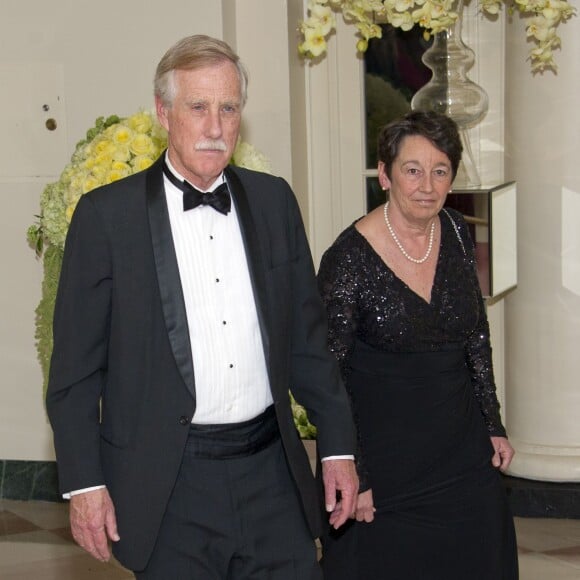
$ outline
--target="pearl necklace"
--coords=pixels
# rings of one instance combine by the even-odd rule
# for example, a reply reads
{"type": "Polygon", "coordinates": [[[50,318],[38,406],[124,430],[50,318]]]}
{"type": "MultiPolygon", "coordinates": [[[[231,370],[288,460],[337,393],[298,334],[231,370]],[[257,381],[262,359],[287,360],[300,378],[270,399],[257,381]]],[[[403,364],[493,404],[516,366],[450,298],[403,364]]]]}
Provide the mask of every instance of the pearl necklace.
{"type": "Polygon", "coordinates": [[[391,225],[388,215],[388,208],[389,202],[387,201],[384,206],[383,212],[386,225],[395,243],[405,258],[413,263],[420,264],[424,263],[429,257],[432,250],[434,237],[435,225],[435,219],[432,223],[430,229],[429,241],[427,251],[423,258],[418,259],[414,258],[408,254],[397,237],[391,225]]]}

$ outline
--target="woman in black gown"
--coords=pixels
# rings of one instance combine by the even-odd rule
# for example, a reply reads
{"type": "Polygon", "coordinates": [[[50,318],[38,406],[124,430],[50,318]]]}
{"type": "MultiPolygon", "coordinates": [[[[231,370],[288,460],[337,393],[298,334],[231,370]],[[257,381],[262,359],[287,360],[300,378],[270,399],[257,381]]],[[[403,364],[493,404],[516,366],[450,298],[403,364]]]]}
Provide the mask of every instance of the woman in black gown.
{"type": "Polygon", "coordinates": [[[379,182],[389,192],[389,201],[346,229],[323,257],[319,273],[319,287],[328,311],[330,347],[338,359],[351,400],[359,434],[358,468],[361,485],[355,520],[338,530],[329,529],[323,540],[323,567],[327,580],[514,580],[519,576],[513,522],[498,470],[505,470],[514,455],[500,418],[492,367],[488,324],[475,269],[474,252],[465,221],[459,213],[443,207],[461,157],[461,144],[455,123],[441,114],[414,112],[384,128],[379,137],[379,182]]]}

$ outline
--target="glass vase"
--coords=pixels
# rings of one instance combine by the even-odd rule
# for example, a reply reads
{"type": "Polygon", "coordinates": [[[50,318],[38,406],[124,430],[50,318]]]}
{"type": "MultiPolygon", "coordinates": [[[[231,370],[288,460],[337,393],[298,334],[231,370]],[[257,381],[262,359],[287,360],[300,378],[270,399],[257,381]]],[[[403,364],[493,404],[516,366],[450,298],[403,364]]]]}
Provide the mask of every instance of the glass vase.
{"type": "Polygon", "coordinates": [[[488,97],[484,89],[468,78],[467,72],[475,62],[474,52],[464,43],[461,36],[462,27],[463,0],[458,0],[455,7],[458,17],[455,23],[447,30],[434,35],[432,46],[422,56],[423,63],[432,71],[432,79],[416,92],[411,102],[412,110],[432,110],[446,114],[458,124],[463,146],[463,157],[454,183],[454,187],[479,187],[481,182],[471,149],[468,130],[482,120],[488,109],[488,97]]]}

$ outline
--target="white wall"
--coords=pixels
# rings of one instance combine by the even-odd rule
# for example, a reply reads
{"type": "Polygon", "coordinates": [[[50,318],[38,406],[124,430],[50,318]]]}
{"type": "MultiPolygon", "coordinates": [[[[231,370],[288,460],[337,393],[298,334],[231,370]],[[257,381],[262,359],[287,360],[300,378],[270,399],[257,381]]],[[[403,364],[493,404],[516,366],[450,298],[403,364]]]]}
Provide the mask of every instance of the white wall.
{"type": "Polygon", "coordinates": [[[0,126],[2,133],[0,164],[0,263],[3,270],[0,301],[0,459],[43,460],[53,458],[51,435],[45,416],[41,395],[41,375],[34,348],[34,310],[40,297],[41,267],[25,240],[25,232],[39,210],[39,195],[45,184],[56,179],[70,157],[75,145],[98,116],[112,114],[127,115],[152,105],[152,80],[155,66],[165,50],[179,38],[196,32],[222,37],[222,3],[203,0],[167,0],[162,6],[123,2],[104,0],[94,3],[78,0],[55,0],[51,2],[33,2],[29,1],[4,3],[0,20],[0,126]],[[58,124],[57,130],[51,133],[44,128],[45,115],[41,105],[49,104],[58,124]]]}
{"type": "Polygon", "coordinates": [[[244,111],[242,127],[242,137],[267,155],[272,165],[272,171],[290,181],[292,170],[290,135],[290,113],[289,42],[287,26],[287,0],[223,0],[225,21],[224,38],[239,54],[249,70],[248,102],[244,111]]]}

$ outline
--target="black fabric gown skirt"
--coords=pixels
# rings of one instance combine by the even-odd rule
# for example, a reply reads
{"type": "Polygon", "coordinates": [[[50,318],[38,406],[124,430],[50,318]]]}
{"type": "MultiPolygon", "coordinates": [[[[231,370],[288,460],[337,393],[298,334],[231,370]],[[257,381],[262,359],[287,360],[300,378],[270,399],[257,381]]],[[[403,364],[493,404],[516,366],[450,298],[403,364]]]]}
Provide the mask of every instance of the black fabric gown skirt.
{"type": "Polygon", "coordinates": [[[337,531],[330,530],[323,539],[323,569],[327,580],[516,580],[518,576],[517,552],[513,522],[499,472],[490,464],[493,451],[489,436],[472,390],[462,348],[451,344],[448,350],[422,353],[394,353],[378,351],[358,341],[353,354],[349,381],[376,508],[375,519],[371,524],[352,521],[337,531]]]}

